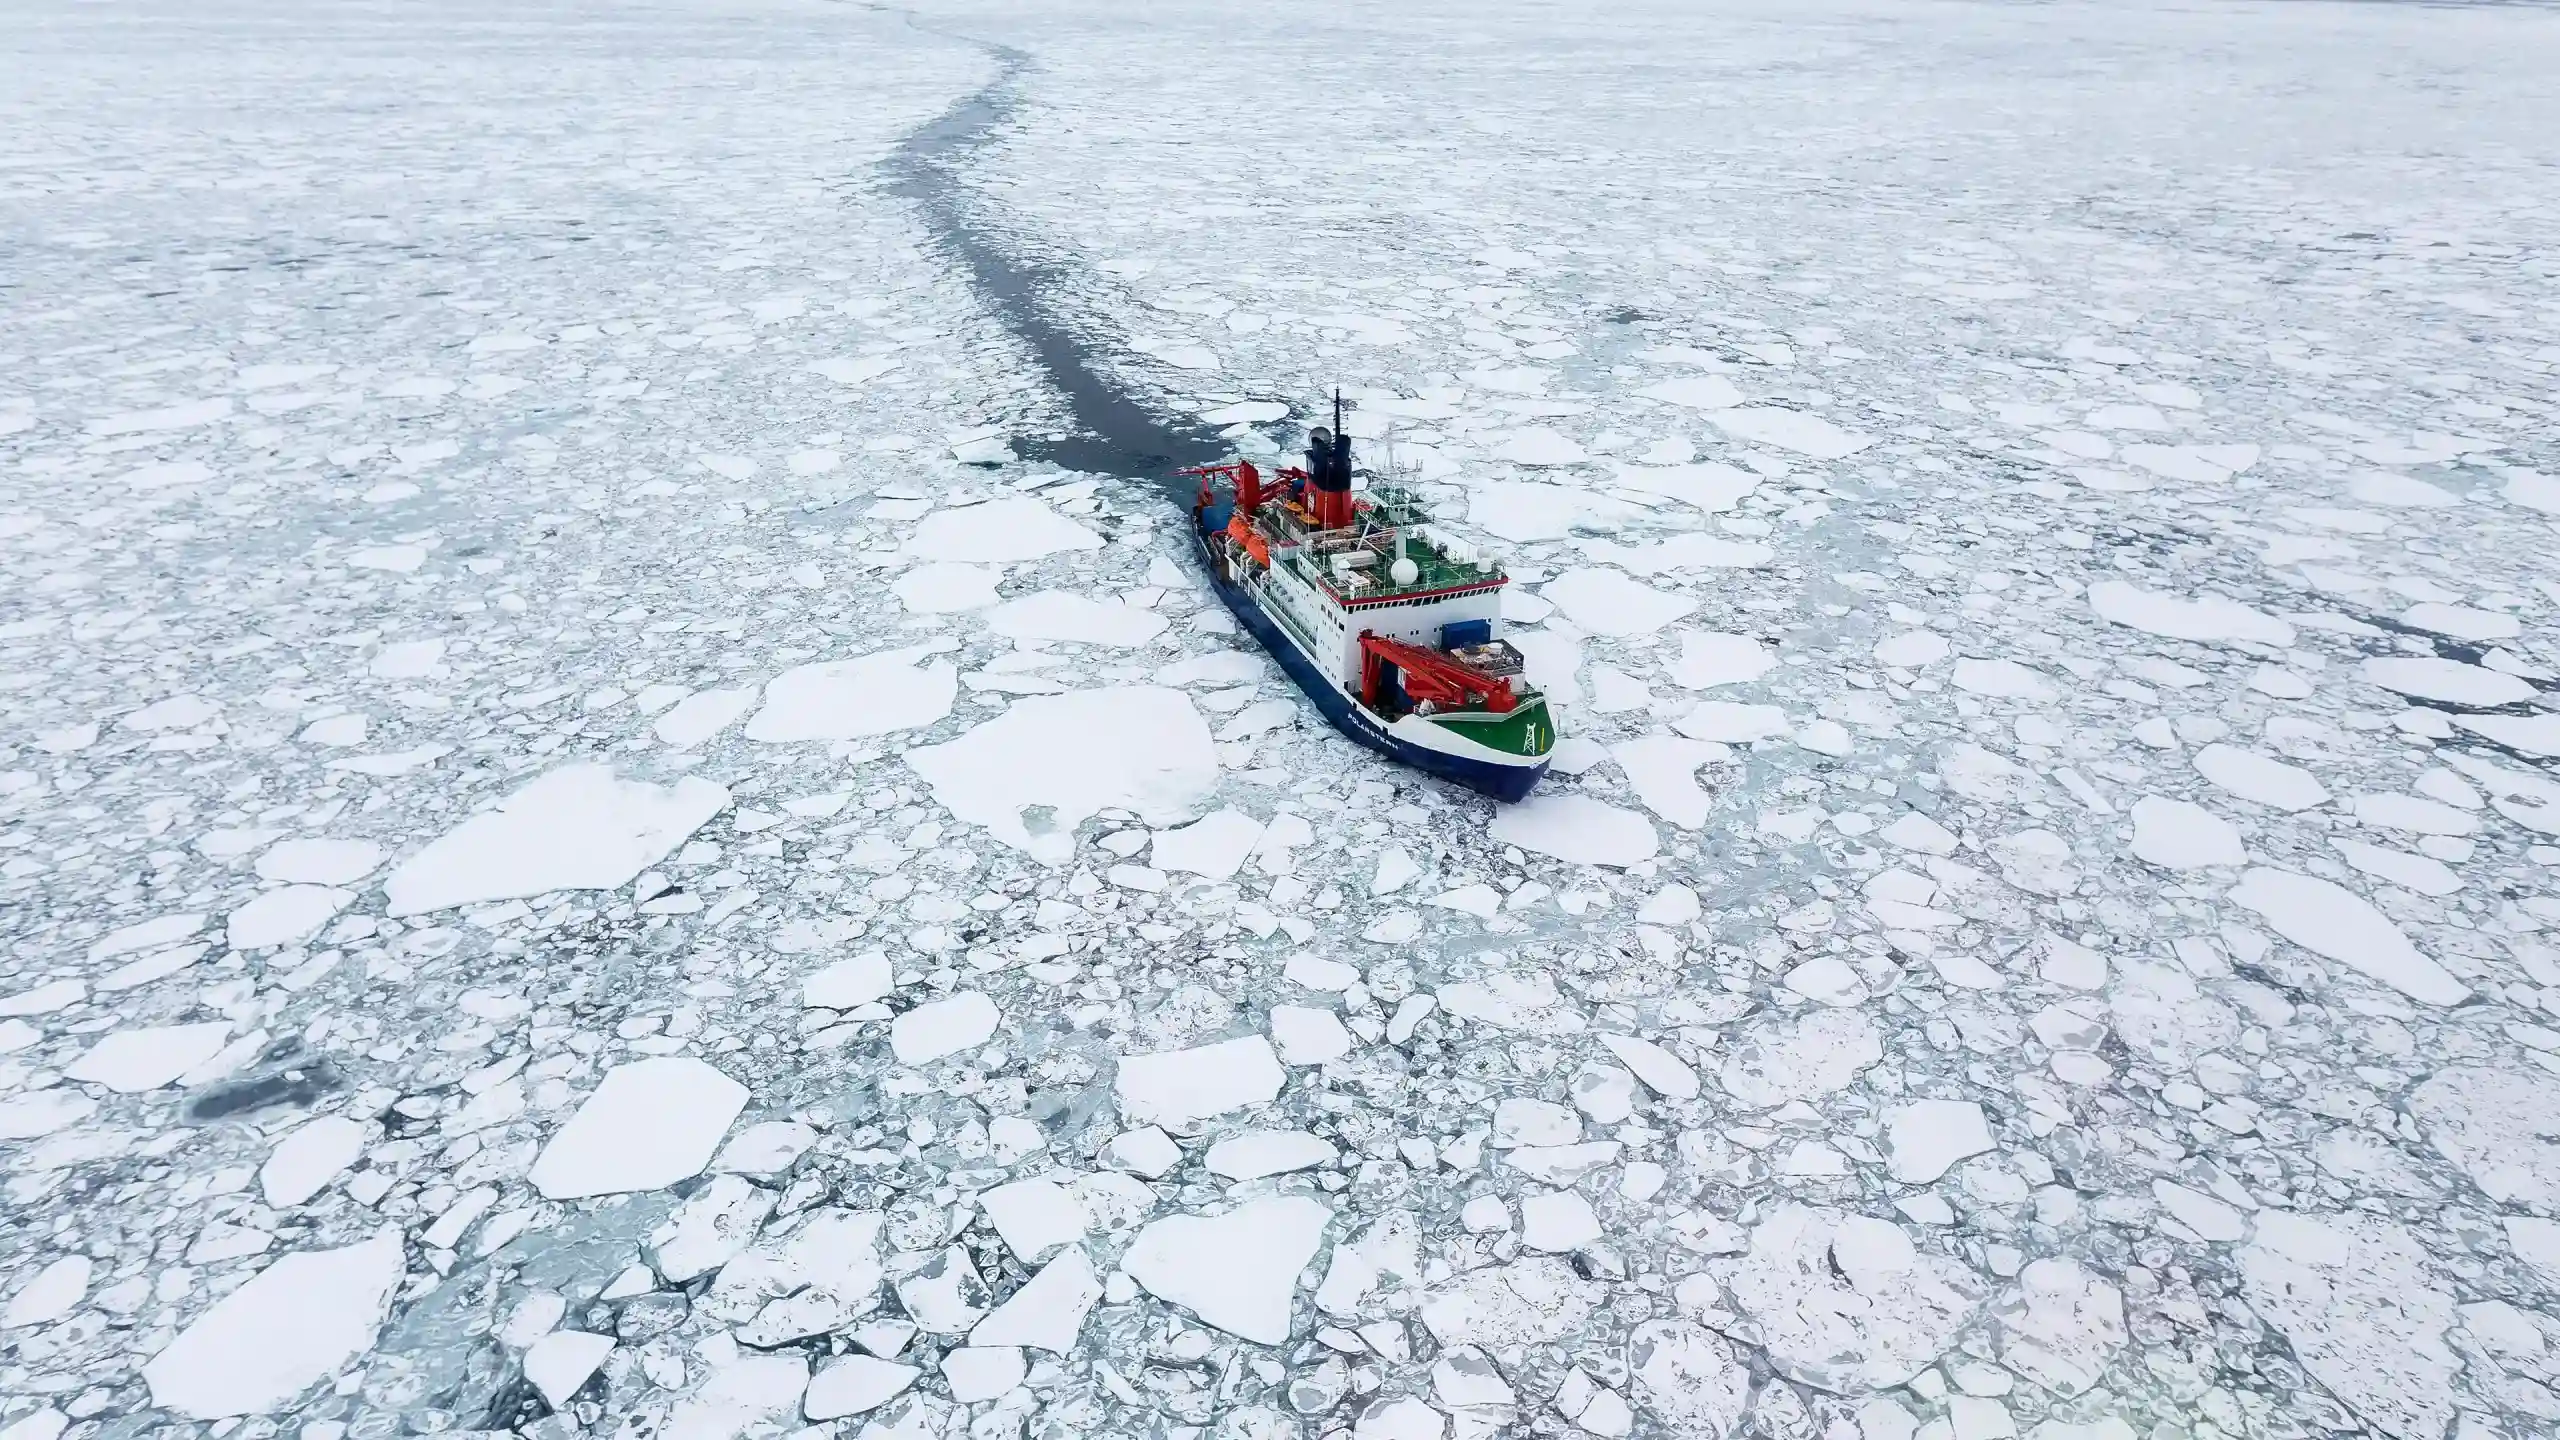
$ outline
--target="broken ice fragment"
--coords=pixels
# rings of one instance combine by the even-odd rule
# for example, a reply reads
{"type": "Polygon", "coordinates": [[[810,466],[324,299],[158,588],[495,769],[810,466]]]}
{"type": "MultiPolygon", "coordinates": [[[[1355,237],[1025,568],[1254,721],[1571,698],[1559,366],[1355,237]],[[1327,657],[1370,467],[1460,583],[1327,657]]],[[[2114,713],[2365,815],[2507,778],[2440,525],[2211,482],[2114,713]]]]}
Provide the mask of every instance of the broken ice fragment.
{"type": "Polygon", "coordinates": [[[405,860],[385,882],[389,915],[396,917],[559,890],[620,888],[667,855],[730,802],[727,789],[689,776],[668,787],[618,779],[607,765],[580,763],[553,769],[507,797],[496,809],[476,815],[405,860]]]}
{"type": "Polygon", "coordinates": [[[1979,1106],[1971,1102],[1923,1099],[1895,1107],[1887,1116],[1886,1142],[1893,1178],[1907,1184],[1928,1184],[1938,1179],[1962,1159],[1996,1149],[1979,1106]]]}
{"type": "Polygon", "coordinates": [[[977,1046],[994,1034],[1001,1018],[993,1001],[985,993],[970,991],[921,1005],[899,1015],[892,1023],[890,1039],[899,1063],[916,1067],[977,1046]]]}
{"type": "Polygon", "coordinates": [[[1122,1262],[1125,1271],[1151,1294],[1191,1311],[1204,1323],[1259,1344],[1282,1345],[1291,1337],[1290,1313],[1298,1278],[1316,1253],[1332,1214],[1324,1204],[1306,1197],[1285,1196],[1254,1200],[1215,1216],[1181,1215],[1154,1221],[1139,1232],[1122,1262]]]}
{"type": "Polygon", "coordinates": [[[1287,1078],[1268,1040],[1258,1034],[1190,1049],[1122,1057],[1114,1083],[1123,1115],[1134,1122],[1179,1125],[1270,1101],[1281,1089],[1287,1078]]]}
{"type": "Polygon", "coordinates": [[[2231,895],[2233,902],[2253,911],[2288,940],[2345,965],[2418,1001],[2445,1006],[2460,1004],[2471,991],[2436,962],[2418,951],[2396,924],[2360,896],[2324,880],[2267,866],[2248,869],[2231,895]]]}
{"type": "Polygon", "coordinates": [[[534,1161],[528,1179],[548,1199],[559,1200],[661,1188],[702,1172],[747,1099],[747,1089],[700,1059],[668,1055],[626,1063],[613,1068],[534,1161]]]}
{"type": "Polygon", "coordinates": [[[1062,1355],[1072,1353],[1086,1317],[1103,1296],[1104,1285],[1082,1247],[1073,1245],[1054,1258],[1001,1305],[982,1318],[968,1334],[971,1345],[1024,1347],[1062,1355]]]}
{"type": "Polygon", "coordinates": [[[909,749],[904,759],[934,790],[935,798],[961,820],[986,828],[995,838],[1050,864],[1063,863],[1073,855],[1076,827],[1105,807],[1133,809],[1151,824],[1166,825],[1186,820],[1216,788],[1220,768],[1213,740],[1193,703],[1184,692],[1154,687],[1112,687],[1021,699],[1002,714],[948,743],[909,749]],[[1080,736],[1073,764],[1059,764],[1057,736],[1080,736]]]}
{"type": "Polygon", "coordinates": [[[851,659],[802,665],[783,672],[765,685],[762,705],[744,730],[748,739],[771,744],[868,738],[931,725],[950,713],[958,692],[957,670],[950,662],[928,658],[951,648],[947,640],[900,649],[881,651],[851,659]]]}
{"type": "Polygon", "coordinates": [[[404,1250],[399,1230],[387,1228],[352,1246],[287,1254],[205,1310],[142,1368],[154,1404],[197,1420],[269,1413],[284,1406],[374,1344],[394,1290],[404,1276],[404,1250]]]}

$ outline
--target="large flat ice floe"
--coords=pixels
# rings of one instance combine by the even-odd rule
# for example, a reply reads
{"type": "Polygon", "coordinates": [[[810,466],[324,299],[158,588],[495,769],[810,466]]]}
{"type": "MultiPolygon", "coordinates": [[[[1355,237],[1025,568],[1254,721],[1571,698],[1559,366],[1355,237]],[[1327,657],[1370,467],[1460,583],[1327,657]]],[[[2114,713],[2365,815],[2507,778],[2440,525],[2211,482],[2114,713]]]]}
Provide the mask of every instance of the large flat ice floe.
{"type": "Polygon", "coordinates": [[[746,1102],[747,1088],[698,1058],[670,1056],[628,1062],[611,1070],[534,1160],[529,1179],[547,1198],[562,1200],[661,1188],[701,1173],[746,1102]]]}
{"type": "Polygon", "coordinates": [[[1035,560],[1061,552],[1099,548],[1104,541],[1091,530],[1033,497],[1011,496],[959,508],[936,510],[919,523],[905,545],[906,552],[922,560],[987,564],[1007,564],[1035,560]]]}
{"type": "Polygon", "coordinates": [[[369,1349],[388,1311],[392,1294],[406,1275],[401,1232],[386,1228],[365,1241],[342,1248],[299,1252],[280,1258],[201,1314],[142,1368],[154,1403],[182,1415],[205,1420],[274,1413],[369,1349]]]}
{"type": "Polygon", "coordinates": [[[1025,698],[951,742],[909,750],[906,761],[932,786],[937,800],[961,820],[984,827],[996,839],[1050,863],[1062,863],[1074,852],[1076,827],[1105,807],[1126,807],[1159,826],[1189,820],[1215,789],[1219,763],[1209,730],[1188,696],[1176,690],[1145,686],[1109,688],[1025,698]]]}
{"type": "Polygon", "coordinates": [[[775,744],[882,736],[931,725],[950,713],[958,692],[957,669],[949,661],[933,658],[953,648],[950,641],[936,641],[847,659],[799,666],[781,673],[764,686],[762,705],[747,724],[745,734],[752,740],[775,744]]]}
{"type": "Polygon", "coordinates": [[[1292,1333],[1291,1312],[1299,1277],[1315,1256],[1333,1212],[1315,1199],[1291,1196],[1251,1200],[1219,1215],[1176,1215],[1152,1222],[1138,1233],[1122,1263],[1128,1274],[1152,1294],[1192,1312],[1210,1326],[1265,1345],[1285,1345],[1292,1333]]]}
{"type": "Polygon", "coordinates": [[[580,763],[553,769],[401,862],[384,883],[391,915],[401,916],[561,890],[610,889],[627,884],[730,804],[727,788],[689,776],[665,786],[618,778],[608,765],[580,763]]]}

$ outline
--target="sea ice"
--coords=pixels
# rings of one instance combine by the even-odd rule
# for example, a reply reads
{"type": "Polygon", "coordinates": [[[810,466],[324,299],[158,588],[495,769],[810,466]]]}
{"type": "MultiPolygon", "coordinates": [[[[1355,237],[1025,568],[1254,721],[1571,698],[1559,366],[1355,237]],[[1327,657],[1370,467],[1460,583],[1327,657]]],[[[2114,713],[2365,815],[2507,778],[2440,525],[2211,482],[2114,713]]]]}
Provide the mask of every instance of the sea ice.
{"type": "Polygon", "coordinates": [[[2210,782],[2239,797],[2284,812],[2302,811],[2327,803],[2331,795],[2312,773],[2257,752],[2219,744],[2208,744],[2193,756],[2194,767],[2210,782]]]}
{"type": "Polygon", "coordinates": [[[929,726],[951,713],[958,691],[957,671],[950,661],[930,658],[951,648],[949,641],[938,641],[836,661],[807,664],[783,672],[765,685],[762,704],[743,732],[751,740],[774,744],[873,737],[929,726]]]}
{"type": "Polygon", "coordinates": [[[1154,826],[1184,821],[1214,791],[1220,770],[1213,742],[1191,699],[1180,691],[1153,687],[1115,687],[1024,699],[954,741],[907,751],[906,762],[932,786],[936,797],[957,819],[986,828],[994,837],[1053,865],[1073,855],[1076,828],[1104,807],[1132,808],[1154,826]],[[1078,736],[1072,763],[1060,763],[1061,736],[1078,736]]]}
{"type": "Polygon", "coordinates": [[[689,835],[730,803],[727,788],[689,776],[667,786],[618,779],[607,765],[576,762],[547,772],[506,798],[496,809],[478,814],[403,861],[385,882],[389,913],[395,917],[559,890],[619,888],[675,850],[689,835]]]}
{"type": "Polygon", "coordinates": [[[984,608],[998,603],[997,584],[1004,572],[1000,567],[958,563],[934,563],[915,567],[902,574],[890,588],[908,612],[920,614],[944,614],[984,608]]]}
{"type": "Polygon", "coordinates": [[[2513,675],[2441,658],[2398,656],[2365,659],[2359,675],[2370,684],[2403,695],[2460,706],[2487,709],[2528,701],[2538,693],[2532,684],[2513,675]]]}
{"type": "Polygon", "coordinates": [[[1709,417],[1717,427],[1736,438],[1830,460],[1843,459],[1877,444],[1876,437],[1841,427],[1818,415],[1770,406],[1748,406],[1740,408],[1711,411],[1709,417]]]}
{"type": "Polygon", "coordinates": [[[1123,1117],[1136,1124],[1181,1125],[1271,1101],[1286,1082],[1286,1075],[1268,1040],[1258,1034],[1194,1048],[1122,1057],[1117,1070],[1116,1088],[1123,1117]]]}
{"type": "Polygon", "coordinates": [[[213,1022],[115,1030],[102,1036],[62,1072],[72,1080],[100,1085],[118,1093],[138,1093],[168,1085],[221,1051],[232,1029],[227,1022],[213,1022]]]}
{"type": "Polygon", "coordinates": [[[1886,1147],[1893,1179],[1910,1185],[1935,1182],[1960,1160],[1996,1149],[1979,1104],[1967,1101],[1921,1099],[1892,1108],[1886,1119],[1886,1147]]]}
{"type": "Polygon", "coordinates": [[[1574,863],[1621,867],[1635,865],[1659,853],[1659,840],[1650,822],[1642,815],[1578,794],[1538,792],[1516,805],[1500,808],[1489,831],[1495,843],[1509,844],[1574,863]]]}
{"type": "Polygon", "coordinates": [[[1971,1318],[1980,1301],[1977,1277],[1960,1263],[1919,1251],[1905,1231],[1888,1221],[1785,1203],[1777,1206],[1751,1231],[1746,1254],[1710,1263],[1742,1317],[1728,1333],[1764,1348],[1778,1371],[1802,1383],[1843,1394],[1903,1385],[1931,1364],[1971,1318]]]}
{"type": "Polygon", "coordinates": [[[2240,834],[2231,823],[2190,802],[2146,794],[2131,807],[2134,825],[2133,854],[2147,863],[2171,869],[2187,869],[2244,864],[2245,855],[2240,834]]]}
{"type": "Polygon", "coordinates": [[[1103,539],[1080,523],[1059,514],[1036,497],[1007,496],[980,504],[934,511],[919,523],[905,545],[906,552],[922,560],[1000,565],[1035,560],[1055,553],[1101,548],[1103,539]]]}
{"type": "Polygon", "coordinates": [[[364,1124],[343,1116],[321,1116],[289,1131],[270,1153],[257,1174],[265,1202],[275,1209],[290,1209],[310,1199],[351,1166],[361,1153],[369,1131],[364,1124]]]}
{"type": "Polygon", "coordinates": [[[1139,1232],[1121,1263],[1126,1272],[1152,1295],[1189,1310],[1206,1324],[1263,1345],[1283,1345],[1290,1339],[1292,1303],[1300,1274],[1314,1258],[1333,1213],[1326,1205],[1307,1197],[1283,1196],[1252,1200],[1215,1216],[1179,1215],[1153,1221],[1139,1232]]]}
{"type": "Polygon", "coordinates": [[[303,884],[261,892],[226,917],[226,941],[233,950],[248,951],[295,943],[312,935],[357,898],[353,892],[328,886],[303,884]]]}
{"type": "Polygon", "coordinates": [[[1002,1019],[993,1000],[982,992],[970,991],[927,1003],[901,1013],[891,1024],[890,1037],[893,1050],[901,1064],[918,1067],[980,1045],[993,1035],[1002,1019]]]}
{"type": "Polygon", "coordinates": [[[261,878],[286,883],[342,887],[362,878],[378,866],[383,854],[381,847],[368,841],[318,838],[289,839],[271,846],[257,858],[254,868],[261,878]]]}
{"type": "Polygon", "coordinates": [[[547,1199],[560,1200],[662,1188],[702,1172],[748,1099],[747,1089],[700,1059],[664,1055],[614,1066],[536,1158],[527,1178],[547,1199]]]}
{"type": "Polygon", "coordinates": [[[2240,1253],[2241,1290],[2257,1313],[2284,1336],[2305,1368],[2358,1415],[2386,1434],[2411,1440],[2442,1435],[2453,1415],[2452,1379],[2459,1363],[2444,1339],[2455,1318],[2455,1299],[2434,1283],[2426,1250],[2410,1232],[2383,1216],[2327,1215],[2268,1210],[2259,1214],[2254,1242],[2240,1253]]]}
{"type": "Polygon", "coordinates": [[[1651,635],[1696,609],[1696,601],[1684,596],[1655,589],[1610,568],[1575,569],[1546,584],[1540,596],[1558,606],[1587,633],[1614,636],[1651,635]]]}
{"type": "Polygon", "coordinates": [[[2209,596],[2193,599],[2147,591],[2124,581],[2104,580],[2088,587],[2089,604],[2101,619],[2147,633],[2197,642],[2251,641],[2283,647],[2294,643],[2295,633],[2293,626],[2231,600],[2209,596]]]}
{"type": "Polygon", "coordinates": [[[404,1248],[399,1230],[387,1228],[352,1246],[287,1254],[206,1309],[141,1368],[155,1405],[198,1420],[270,1413],[287,1404],[373,1345],[394,1291],[404,1277],[404,1248]]]}
{"type": "Polygon", "coordinates": [[[2360,896],[2324,880],[2281,869],[2258,867],[2245,871],[2231,901],[2258,914],[2279,935],[2426,1004],[2457,1005],[2471,994],[2468,988],[2414,946],[2396,924],[2360,896]]]}

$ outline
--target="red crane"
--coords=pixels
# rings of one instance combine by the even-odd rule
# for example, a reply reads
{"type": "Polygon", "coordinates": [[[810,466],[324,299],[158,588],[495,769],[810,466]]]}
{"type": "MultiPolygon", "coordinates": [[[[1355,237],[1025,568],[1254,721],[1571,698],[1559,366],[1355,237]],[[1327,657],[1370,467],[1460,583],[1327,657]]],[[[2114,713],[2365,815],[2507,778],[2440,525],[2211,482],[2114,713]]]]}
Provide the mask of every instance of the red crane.
{"type": "Polygon", "coordinates": [[[1508,714],[1518,703],[1508,679],[1489,676],[1436,651],[1365,632],[1359,638],[1362,654],[1362,698],[1374,711],[1389,667],[1396,669],[1405,695],[1417,704],[1428,701],[1446,708],[1478,703],[1493,714],[1508,714]]]}

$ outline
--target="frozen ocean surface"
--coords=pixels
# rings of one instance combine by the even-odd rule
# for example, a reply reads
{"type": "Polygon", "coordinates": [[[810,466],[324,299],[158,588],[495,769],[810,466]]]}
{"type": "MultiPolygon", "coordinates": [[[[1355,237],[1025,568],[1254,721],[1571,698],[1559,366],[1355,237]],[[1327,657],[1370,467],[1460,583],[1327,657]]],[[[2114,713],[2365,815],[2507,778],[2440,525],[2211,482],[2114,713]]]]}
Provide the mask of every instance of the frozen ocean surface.
{"type": "Polygon", "coordinates": [[[0,1440],[519,1433],[542,1440],[1655,1437],[1713,1440],[2530,1440],[2560,1432],[2560,98],[2560,12],[2540,5],[1797,3],[985,3],[0,0],[0,1440]],[[1516,576],[1505,614],[1569,735],[1539,792],[1500,812],[1342,742],[1200,589],[1156,457],[1284,452],[1337,383],[1363,442],[1516,576]]]}

